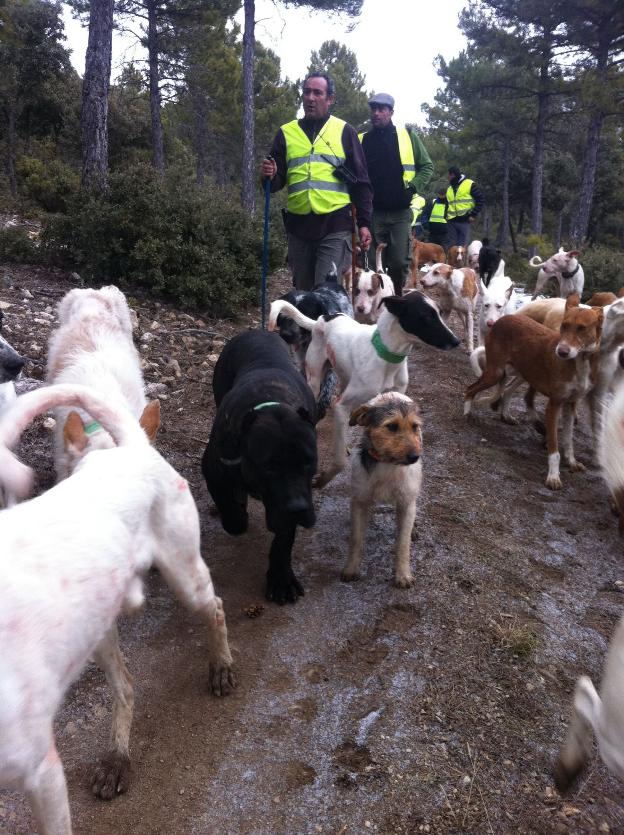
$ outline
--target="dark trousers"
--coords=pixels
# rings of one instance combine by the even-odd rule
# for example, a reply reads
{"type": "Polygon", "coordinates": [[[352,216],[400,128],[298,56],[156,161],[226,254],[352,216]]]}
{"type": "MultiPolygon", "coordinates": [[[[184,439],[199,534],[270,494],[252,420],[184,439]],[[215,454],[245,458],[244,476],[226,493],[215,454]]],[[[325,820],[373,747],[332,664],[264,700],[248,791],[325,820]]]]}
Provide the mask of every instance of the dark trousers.
{"type": "Polygon", "coordinates": [[[379,244],[386,242],[387,246],[384,251],[383,258],[388,274],[392,280],[397,295],[401,295],[409,270],[411,259],[411,234],[412,212],[410,207],[394,211],[374,210],[372,226],[373,253],[379,244]]]}
{"type": "Polygon", "coordinates": [[[338,283],[342,284],[341,273],[351,265],[351,232],[338,232],[330,234],[319,240],[304,240],[290,233],[288,235],[288,256],[289,264],[293,274],[293,284],[296,289],[308,291],[319,285],[324,283],[329,274],[336,270],[338,275],[338,283]]]}
{"type": "Polygon", "coordinates": [[[466,220],[452,220],[447,223],[448,235],[448,247],[457,246],[467,247],[470,239],[470,228],[471,224],[466,220]]]}
{"type": "Polygon", "coordinates": [[[448,238],[447,224],[437,224],[439,223],[431,224],[430,222],[429,226],[428,237],[429,243],[440,245],[446,250],[448,238]]]}

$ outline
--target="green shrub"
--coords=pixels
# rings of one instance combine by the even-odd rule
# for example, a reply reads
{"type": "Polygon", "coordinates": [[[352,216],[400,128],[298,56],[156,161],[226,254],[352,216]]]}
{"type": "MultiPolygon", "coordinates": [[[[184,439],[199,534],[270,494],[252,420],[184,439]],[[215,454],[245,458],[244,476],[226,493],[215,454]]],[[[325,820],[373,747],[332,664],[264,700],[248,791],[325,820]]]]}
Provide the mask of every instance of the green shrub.
{"type": "Polygon", "coordinates": [[[0,261],[11,262],[23,262],[32,263],[38,260],[40,254],[37,246],[29,236],[26,228],[17,226],[0,229],[0,261]]]}
{"type": "MultiPolygon", "coordinates": [[[[194,182],[172,170],[162,180],[149,165],[138,165],[110,177],[107,195],[80,194],[70,203],[67,215],[52,218],[43,236],[43,245],[48,256],[78,270],[85,279],[115,282],[127,289],[141,287],[165,296],[185,306],[201,308],[220,316],[236,314],[241,308],[258,301],[261,269],[262,241],[262,219],[252,220],[232,197],[214,186],[197,187],[194,182]]],[[[270,267],[276,267],[283,255],[283,233],[274,222],[271,236],[270,267]]]]}
{"type": "Polygon", "coordinates": [[[65,212],[68,207],[68,202],[78,191],[80,182],[78,174],[69,166],[58,159],[42,160],[38,158],[23,156],[18,162],[16,168],[20,184],[21,193],[35,202],[48,212],[65,212]]]}
{"type": "Polygon", "coordinates": [[[624,284],[624,270],[622,266],[621,251],[600,245],[588,248],[581,253],[580,260],[585,274],[584,297],[590,297],[594,292],[607,291],[617,292],[624,284]]]}

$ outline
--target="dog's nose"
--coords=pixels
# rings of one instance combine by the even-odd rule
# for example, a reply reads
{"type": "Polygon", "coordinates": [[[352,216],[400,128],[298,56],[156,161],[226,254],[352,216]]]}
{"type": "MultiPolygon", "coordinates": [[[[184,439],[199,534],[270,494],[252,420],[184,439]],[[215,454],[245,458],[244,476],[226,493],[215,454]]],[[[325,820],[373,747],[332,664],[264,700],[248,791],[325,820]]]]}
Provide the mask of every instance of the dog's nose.
{"type": "Polygon", "coordinates": [[[305,513],[310,507],[309,502],[304,496],[300,496],[298,497],[293,497],[289,499],[286,505],[287,512],[294,514],[305,513]]]}
{"type": "Polygon", "coordinates": [[[21,356],[17,356],[14,358],[8,359],[3,363],[6,370],[9,374],[15,377],[19,374],[25,364],[25,360],[21,356]]]}
{"type": "Polygon", "coordinates": [[[486,323],[487,325],[487,327],[492,327],[494,323],[494,320],[492,319],[488,319],[486,323]]]}
{"type": "Polygon", "coordinates": [[[362,306],[357,306],[356,309],[358,313],[364,313],[364,307],[362,306]]]}
{"type": "Polygon", "coordinates": [[[414,451],[410,452],[406,455],[406,460],[408,464],[412,464],[416,463],[419,459],[420,455],[414,451]]]}
{"type": "Polygon", "coordinates": [[[557,345],[556,350],[557,355],[562,358],[566,358],[570,356],[571,350],[567,345],[561,343],[557,345]]]}

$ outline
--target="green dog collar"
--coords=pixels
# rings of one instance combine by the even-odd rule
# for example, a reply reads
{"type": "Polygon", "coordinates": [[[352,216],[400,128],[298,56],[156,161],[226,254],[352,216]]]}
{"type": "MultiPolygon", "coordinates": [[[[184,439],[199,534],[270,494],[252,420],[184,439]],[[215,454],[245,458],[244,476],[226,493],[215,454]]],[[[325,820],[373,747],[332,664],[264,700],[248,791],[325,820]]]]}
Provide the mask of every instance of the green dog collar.
{"type": "Polygon", "coordinates": [[[102,428],[101,424],[97,421],[92,421],[84,426],[84,430],[86,435],[91,435],[103,429],[102,428]]]}
{"type": "Polygon", "coordinates": [[[377,328],[373,333],[371,341],[378,356],[383,360],[387,362],[396,364],[400,363],[405,359],[407,355],[397,354],[390,351],[384,344],[377,328]]]}
{"type": "Polygon", "coordinates": [[[254,407],[253,411],[258,411],[268,407],[277,406],[281,405],[279,402],[275,401],[268,401],[259,404],[254,407]]]}

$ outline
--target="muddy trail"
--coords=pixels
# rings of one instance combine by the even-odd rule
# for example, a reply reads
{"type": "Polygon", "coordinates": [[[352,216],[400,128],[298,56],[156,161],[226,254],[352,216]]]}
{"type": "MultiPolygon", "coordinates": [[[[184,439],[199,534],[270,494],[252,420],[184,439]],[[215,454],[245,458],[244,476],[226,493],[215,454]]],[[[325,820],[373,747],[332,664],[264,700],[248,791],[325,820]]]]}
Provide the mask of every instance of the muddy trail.
{"type": "MultiPolygon", "coordinates": [[[[599,680],[607,642],[624,602],[620,542],[603,483],[595,466],[582,473],[562,472],[564,490],[553,493],[545,487],[546,455],[541,440],[526,423],[506,427],[483,405],[470,424],[461,416],[462,390],[471,377],[467,355],[459,350],[444,354],[420,345],[410,357],[410,395],[418,400],[424,416],[424,484],[413,539],[414,588],[400,591],[391,585],[395,519],[389,507],[375,513],[367,537],[362,580],[353,584],[340,583],[339,573],[346,556],[349,521],[349,479],[346,473],[316,495],[318,521],[314,530],[298,533],[293,565],[307,593],[296,605],[280,607],[263,601],[263,585],[269,543],[260,506],[254,503],[249,533],[238,539],[227,536],[214,516],[198,466],[213,418],[210,374],[225,338],[258,322],[255,311],[237,323],[202,320],[146,299],[135,299],[140,325],[137,337],[151,391],[162,394],[163,424],[156,446],[191,483],[202,517],[204,554],[224,603],[239,685],[233,695],[221,701],[207,695],[206,641],[200,625],[177,604],[157,572],[148,576],[146,610],[120,624],[122,646],[136,685],[136,711],[132,734],[133,780],[130,791],[109,804],[92,798],[89,786],[92,767],[107,744],[111,705],[102,673],[91,664],[70,691],[55,726],[68,781],[76,834],[188,835],[195,833],[266,835],[380,833],[477,833],[624,832],[624,789],[595,758],[576,791],[562,800],[554,789],[549,769],[565,731],[574,679],[584,671],[599,680]]],[[[0,298],[5,307],[5,336],[30,359],[26,374],[41,377],[56,300],[73,285],[62,274],[7,267],[0,298]]],[[[37,467],[42,487],[52,484],[50,434],[40,419],[23,440],[23,456],[37,467]]],[[[0,832],[20,835],[35,832],[27,805],[17,793],[0,792],[0,832]]],[[[579,460],[591,464],[587,414],[582,410],[576,434],[579,460]]],[[[319,427],[321,456],[327,455],[330,427],[326,420],[319,427]]]]}

